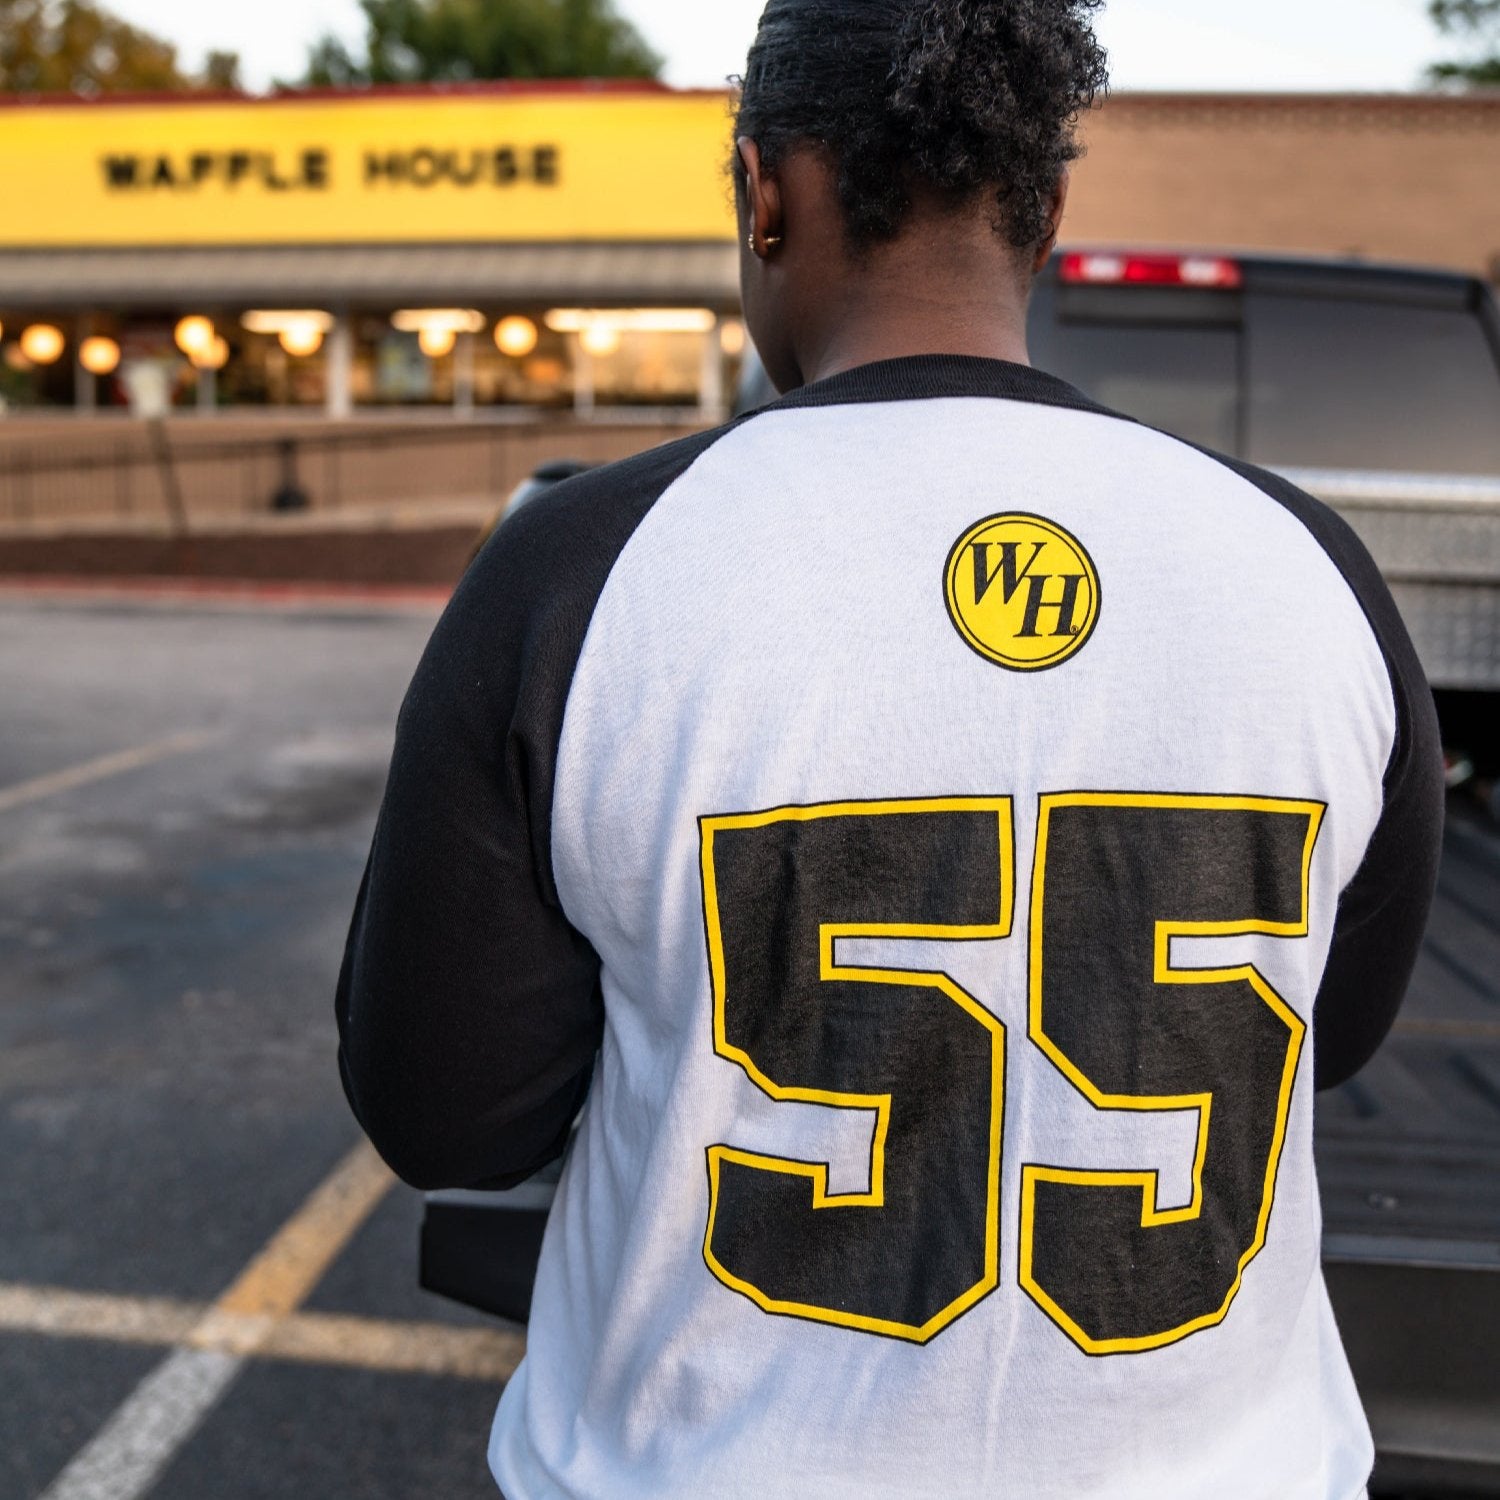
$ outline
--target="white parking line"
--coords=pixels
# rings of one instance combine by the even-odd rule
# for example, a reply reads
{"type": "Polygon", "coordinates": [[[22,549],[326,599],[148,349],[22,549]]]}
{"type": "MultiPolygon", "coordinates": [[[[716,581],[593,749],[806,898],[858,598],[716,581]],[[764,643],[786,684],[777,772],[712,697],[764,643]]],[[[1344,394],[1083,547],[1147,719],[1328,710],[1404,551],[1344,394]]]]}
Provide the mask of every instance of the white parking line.
{"type": "Polygon", "coordinates": [[[367,1143],[352,1150],[186,1336],[187,1348],[177,1350],[145,1378],[84,1449],[80,1451],[44,1493],[40,1500],[136,1500],[149,1490],[252,1356],[273,1338],[393,1185],[393,1177],[367,1143]]]}
{"type": "Polygon", "coordinates": [[[264,1317],[215,1309],[211,1320],[206,1307],[165,1299],[78,1292],[61,1288],[0,1283],[0,1330],[62,1338],[166,1347],[184,1347],[256,1358],[403,1374],[421,1374],[495,1383],[508,1381],[525,1351],[524,1335],[504,1328],[467,1328],[415,1321],[389,1321],[336,1313],[293,1313],[266,1330],[264,1317]]]}
{"type": "Polygon", "coordinates": [[[0,1286],[0,1329],[59,1337],[90,1338],[113,1342],[171,1345],[182,1344],[204,1315],[207,1309],[166,1299],[126,1297],[108,1294],[83,1293],[57,1288],[8,1284],[0,1286]]]}
{"type": "Polygon", "coordinates": [[[221,737],[212,732],[188,732],[155,743],[108,755],[0,790],[0,813],[4,813],[42,800],[154,765],[164,760],[204,749],[221,737]]]}
{"type": "Polygon", "coordinates": [[[256,1354],[261,1358],[407,1374],[418,1374],[503,1384],[513,1375],[525,1351],[524,1335],[502,1329],[467,1329],[425,1324],[391,1322],[329,1314],[298,1314],[280,1323],[256,1354]]]}
{"type": "Polygon", "coordinates": [[[176,1352],[149,1374],[94,1438],[45,1491],[39,1500],[118,1500],[145,1495],[225,1391],[244,1363],[242,1357],[187,1348],[176,1352]]]}

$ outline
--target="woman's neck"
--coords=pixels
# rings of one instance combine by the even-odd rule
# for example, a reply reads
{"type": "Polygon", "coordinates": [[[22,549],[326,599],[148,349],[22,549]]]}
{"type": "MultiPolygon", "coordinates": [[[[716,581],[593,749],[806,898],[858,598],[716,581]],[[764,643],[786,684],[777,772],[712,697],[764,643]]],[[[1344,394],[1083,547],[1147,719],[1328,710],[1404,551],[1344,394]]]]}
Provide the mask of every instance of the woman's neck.
{"type": "Polygon", "coordinates": [[[835,280],[825,283],[815,304],[806,311],[796,343],[798,363],[807,384],[867,363],[907,356],[941,354],[974,356],[1029,364],[1026,331],[1029,278],[1018,275],[1016,263],[986,222],[978,234],[955,233],[952,219],[905,234],[893,244],[878,248],[835,280]]]}
{"type": "Polygon", "coordinates": [[[984,326],[971,319],[954,320],[923,320],[913,324],[890,322],[876,324],[866,323],[840,328],[802,365],[805,383],[809,384],[860,366],[884,360],[924,355],[974,356],[1025,365],[1030,363],[1024,324],[984,326]]]}

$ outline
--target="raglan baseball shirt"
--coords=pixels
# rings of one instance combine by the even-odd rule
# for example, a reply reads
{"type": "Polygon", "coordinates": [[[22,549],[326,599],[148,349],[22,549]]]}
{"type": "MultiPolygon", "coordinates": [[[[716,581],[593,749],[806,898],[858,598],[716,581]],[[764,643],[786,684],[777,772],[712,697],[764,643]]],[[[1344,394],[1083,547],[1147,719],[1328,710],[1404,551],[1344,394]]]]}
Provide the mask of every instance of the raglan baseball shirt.
{"type": "Polygon", "coordinates": [[[1409,978],[1434,886],[1443,800],[1431,694],[1378,571],[1342,521],[1288,484],[1115,416],[1043,373],[983,359],[922,357],[865,366],[809,387],[746,420],[573,479],[502,527],[458,590],[411,687],[340,989],[341,1068],[357,1115],[396,1170],[418,1186],[508,1186],[556,1156],[583,1107],[542,1251],[527,1357],[499,1403],[489,1458],[506,1500],[1202,1500],[1352,1500],[1365,1492],[1373,1448],[1323,1286],[1312,1137],[1314,1089],[1351,1077],[1386,1036],[1409,978]]]}

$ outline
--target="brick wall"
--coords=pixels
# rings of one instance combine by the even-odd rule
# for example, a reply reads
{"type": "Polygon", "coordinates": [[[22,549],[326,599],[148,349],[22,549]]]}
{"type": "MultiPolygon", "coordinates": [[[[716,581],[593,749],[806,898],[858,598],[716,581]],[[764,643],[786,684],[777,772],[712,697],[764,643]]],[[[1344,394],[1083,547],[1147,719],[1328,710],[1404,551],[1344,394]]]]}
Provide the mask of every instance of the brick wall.
{"type": "Polygon", "coordinates": [[[1108,242],[1314,252],[1448,266],[1500,280],[1500,97],[1496,95],[1306,96],[1118,95],[1085,123],[1089,155],[1077,168],[1065,238],[1074,243],[1108,242]]]}

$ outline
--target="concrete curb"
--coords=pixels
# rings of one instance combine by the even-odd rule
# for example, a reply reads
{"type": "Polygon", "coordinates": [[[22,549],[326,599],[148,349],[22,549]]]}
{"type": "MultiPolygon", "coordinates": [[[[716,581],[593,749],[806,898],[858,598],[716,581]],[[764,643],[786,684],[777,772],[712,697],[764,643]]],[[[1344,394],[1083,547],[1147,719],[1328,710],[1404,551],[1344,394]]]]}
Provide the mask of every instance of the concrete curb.
{"type": "Polygon", "coordinates": [[[176,580],[192,587],[209,581],[222,585],[297,585],[317,590],[332,587],[450,590],[465,570],[479,535],[472,523],[439,524],[427,529],[341,529],[199,534],[179,537],[127,533],[0,537],[0,579],[176,580]]]}
{"type": "Polygon", "coordinates": [[[0,579],[0,601],[29,600],[44,603],[130,603],[165,606],[215,607],[314,608],[335,611],[366,611],[373,609],[427,612],[441,609],[452,595],[448,587],[204,579],[164,577],[39,576],[0,579]]]}

